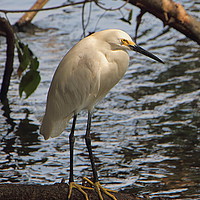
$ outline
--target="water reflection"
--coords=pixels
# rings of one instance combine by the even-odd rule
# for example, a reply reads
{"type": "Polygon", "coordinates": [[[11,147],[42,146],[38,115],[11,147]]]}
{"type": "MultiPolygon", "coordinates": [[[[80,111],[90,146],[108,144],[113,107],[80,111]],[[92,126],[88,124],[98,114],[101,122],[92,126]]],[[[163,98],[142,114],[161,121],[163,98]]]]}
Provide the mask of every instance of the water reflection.
{"type": "Polygon", "coordinates": [[[36,146],[35,148],[34,146],[39,144],[38,136],[37,129],[38,131],[38,126],[31,122],[28,118],[30,113],[28,109],[24,110],[26,114],[25,118],[20,120],[19,124],[15,123],[15,119],[11,117],[12,111],[10,108],[8,98],[3,103],[2,110],[4,111],[3,116],[6,116],[6,121],[10,126],[7,131],[7,133],[1,137],[1,168],[0,166],[1,173],[0,178],[1,176],[1,182],[19,182],[23,174],[19,171],[26,168],[26,165],[31,165],[35,163],[35,159],[28,159],[28,158],[32,152],[37,152],[40,147],[36,146]]]}
{"type": "Polygon", "coordinates": [[[11,111],[8,99],[6,98],[5,97],[4,101],[0,102],[2,103],[2,108],[1,108],[3,112],[2,114],[6,119],[6,123],[10,125],[10,127],[7,132],[7,135],[13,131],[16,124],[14,121],[13,117],[12,119],[10,115],[11,111]]]}

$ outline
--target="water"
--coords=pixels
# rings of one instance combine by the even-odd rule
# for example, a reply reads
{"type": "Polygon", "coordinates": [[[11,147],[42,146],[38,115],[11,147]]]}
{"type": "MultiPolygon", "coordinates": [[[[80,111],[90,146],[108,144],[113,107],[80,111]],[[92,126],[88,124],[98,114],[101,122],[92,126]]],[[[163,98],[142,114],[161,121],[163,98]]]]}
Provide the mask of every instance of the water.
{"type": "MultiPolygon", "coordinates": [[[[102,184],[109,188],[142,194],[148,194],[152,197],[163,197],[183,199],[200,199],[200,188],[199,184],[200,176],[200,160],[199,156],[200,150],[199,124],[200,68],[199,61],[200,53],[198,45],[181,34],[172,29],[163,28],[162,23],[150,15],[146,14],[139,30],[138,43],[165,61],[164,66],[136,53],[130,53],[131,58],[129,70],[119,84],[113,88],[103,101],[98,104],[94,112],[92,131],[92,143],[97,166],[102,184]]],[[[17,57],[14,66],[15,70],[12,77],[9,94],[9,109],[1,104],[0,137],[0,179],[1,183],[38,183],[42,184],[60,182],[62,178],[69,179],[69,146],[68,137],[70,126],[59,137],[45,141],[39,134],[39,124],[38,117],[43,115],[46,99],[46,95],[54,72],[59,62],[64,55],[82,36],[81,17],[81,7],[77,6],[41,13],[34,19],[34,24],[46,29],[35,34],[21,33],[19,35],[23,42],[27,43],[39,59],[42,81],[36,92],[29,99],[20,99],[18,95],[17,57]]],[[[125,7],[133,9],[133,26],[118,20],[121,16],[119,12],[105,12],[93,5],[91,20],[85,32],[110,28],[121,28],[134,36],[134,18],[140,11],[136,8],[129,5],[125,7]],[[104,17],[97,21],[104,13],[104,17]]],[[[91,177],[91,170],[84,142],[84,137],[86,125],[86,113],[82,112],[79,116],[77,125],[75,149],[75,180],[80,181],[83,176],[91,177]]],[[[199,4],[186,0],[182,2],[190,14],[199,17],[199,4]]],[[[20,4],[10,0],[1,2],[3,7],[11,9],[30,7],[32,3],[20,4]]],[[[5,38],[0,38],[1,43],[0,66],[0,73],[3,74],[5,58],[5,38]]],[[[9,14],[9,17],[13,23],[19,15],[9,14]]],[[[87,13],[84,17],[87,19],[89,6],[85,6],[87,13]]],[[[49,2],[48,6],[53,6],[56,2],[49,2]]],[[[123,9],[123,14],[128,15],[128,11],[123,9]]],[[[116,1],[116,7],[120,5],[120,1],[116,1]]],[[[56,5],[63,3],[57,1],[56,5]]]]}

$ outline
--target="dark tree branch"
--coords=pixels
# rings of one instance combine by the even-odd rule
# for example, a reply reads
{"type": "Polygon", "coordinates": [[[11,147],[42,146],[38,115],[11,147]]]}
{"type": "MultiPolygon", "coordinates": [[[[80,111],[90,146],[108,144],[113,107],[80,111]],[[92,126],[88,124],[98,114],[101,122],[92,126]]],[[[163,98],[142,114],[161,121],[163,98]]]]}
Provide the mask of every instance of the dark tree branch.
{"type": "Polygon", "coordinates": [[[200,22],[196,19],[188,14],[182,5],[178,3],[176,3],[172,0],[129,0],[129,4],[130,3],[138,7],[144,11],[148,12],[152,14],[158,18],[163,21],[164,25],[168,25],[173,28],[184,34],[184,35],[200,44],[200,22]]]}
{"type": "MultiPolygon", "coordinates": [[[[176,3],[172,0],[123,0],[126,1],[123,5],[115,9],[102,7],[96,0],[86,0],[84,1],[78,2],[59,6],[48,8],[41,9],[21,10],[6,10],[0,9],[0,12],[7,13],[28,12],[46,11],[49,10],[61,8],[69,6],[84,4],[85,3],[95,1],[96,5],[103,9],[107,11],[111,11],[118,10],[128,3],[128,2],[138,7],[143,11],[141,12],[148,12],[152,14],[158,18],[163,21],[164,25],[168,25],[172,27],[185,35],[189,38],[195,41],[199,44],[200,44],[200,22],[196,19],[187,13],[182,5],[178,3],[176,3]]],[[[41,1],[47,1],[45,0],[38,0],[41,1]]],[[[139,26],[139,24],[136,25],[139,26]]]]}
{"type": "Polygon", "coordinates": [[[8,21],[4,18],[0,17],[0,31],[1,35],[5,36],[6,38],[7,45],[6,58],[5,67],[2,84],[1,86],[0,97],[1,102],[2,102],[7,98],[7,94],[10,82],[10,80],[13,70],[14,53],[15,43],[15,39],[13,30],[11,26],[8,21]]]}
{"type": "Polygon", "coordinates": [[[147,12],[145,10],[141,9],[140,13],[137,17],[136,20],[137,24],[136,22],[135,36],[134,40],[136,43],[138,28],[139,30],[139,26],[141,22],[142,16],[147,12]]]}

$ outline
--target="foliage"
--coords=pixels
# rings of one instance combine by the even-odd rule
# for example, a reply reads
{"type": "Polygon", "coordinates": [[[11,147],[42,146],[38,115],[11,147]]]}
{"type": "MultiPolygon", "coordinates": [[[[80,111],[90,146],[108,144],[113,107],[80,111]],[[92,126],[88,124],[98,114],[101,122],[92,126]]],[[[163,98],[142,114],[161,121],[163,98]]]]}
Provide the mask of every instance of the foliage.
{"type": "Polygon", "coordinates": [[[19,67],[17,72],[20,79],[19,90],[19,94],[21,98],[24,91],[25,95],[26,93],[26,98],[27,98],[35,91],[39,84],[41,79],[40,74],[38,70],[39,64],[39,62],[37,58],[30,49],[27,44],[25,45],[24,43],[17,41],[16,44],[18,54],[19,64],[20,62],[19,67]]]}

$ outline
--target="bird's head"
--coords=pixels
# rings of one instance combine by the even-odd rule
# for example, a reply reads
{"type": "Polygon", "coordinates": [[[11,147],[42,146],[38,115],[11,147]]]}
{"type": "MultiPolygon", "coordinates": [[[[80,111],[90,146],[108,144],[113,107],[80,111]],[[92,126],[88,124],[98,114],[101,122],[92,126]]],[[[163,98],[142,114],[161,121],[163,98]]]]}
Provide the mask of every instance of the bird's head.
{"type": "Polygon", "coordinates": [[[144,49],[135,43],[131,40],[129,40],[122,38],[121,41],[121,45],[129,50],[135,51],[142,54],[155,60],[161,63],[165,63],[163,61],[153,54],[144,49]]]}
{"type": "Polygon", "coordinates": [[[130,50],[135,51],[151,58],[161,63],[165,63],[163,61],[156,56],[139,46],[135,43],[133,41],[129,35],[125,32],[121,30],[115,29],[109,29],[107,30],[101,31],[97,33],[100,37],[101,37],[102,41],[106,41],[110,45],[112,50],[130,50]]]}

